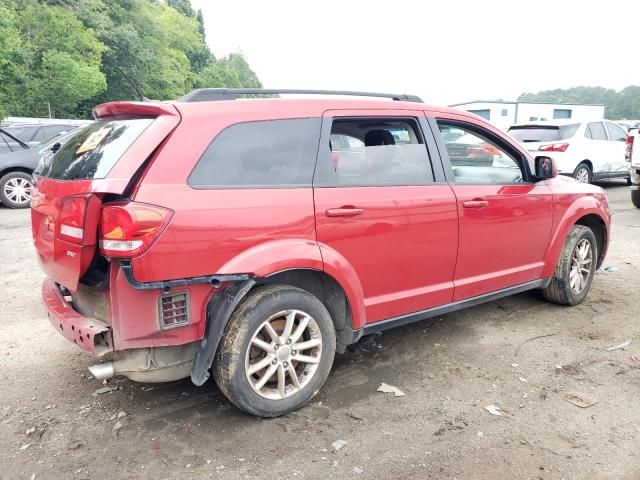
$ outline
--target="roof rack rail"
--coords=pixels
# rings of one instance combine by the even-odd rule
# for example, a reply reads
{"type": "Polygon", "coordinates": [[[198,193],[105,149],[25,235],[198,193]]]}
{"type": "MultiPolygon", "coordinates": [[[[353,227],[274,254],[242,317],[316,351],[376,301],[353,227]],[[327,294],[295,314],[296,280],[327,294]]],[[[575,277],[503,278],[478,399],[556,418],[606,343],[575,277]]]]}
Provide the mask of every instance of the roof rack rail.
{"type": "Polygon", "coordinates": [[[185,102],[195,102],[214,101],[235,99],[242,95],[272,95],[289,94],[312,95],[329,95],[352,96],[383,98],[393,99],[395,101],[405,101],[423,103],[421,98],[414,95],[348,91],[316,90],[294,89],[263,89],[253,88],[249,89],[243,88],[205,88],[201,89],[196,89],[179,98],[178,101],[185,102]]]}

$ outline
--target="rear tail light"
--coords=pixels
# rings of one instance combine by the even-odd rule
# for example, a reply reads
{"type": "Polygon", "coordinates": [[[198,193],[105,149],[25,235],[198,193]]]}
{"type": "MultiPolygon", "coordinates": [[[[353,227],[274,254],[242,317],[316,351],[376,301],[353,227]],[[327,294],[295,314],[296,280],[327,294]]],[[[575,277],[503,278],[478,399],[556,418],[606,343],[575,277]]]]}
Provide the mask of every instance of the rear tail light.
{"type": "Polygon", "coordinates": [[[132,202],[105,205],[102,210],[100,250],[101,254],[109,257],[130,258],[142,254],[152,245],[169,221],[173,213],[171,210],[156,206],[132,202]]]}
{"type": "Polygon", "coordinates": [[[632,157],[634,140],[634,136],[630,135],[628,137],[627,135],[626,146],[625,157],[625,161],[630,162],[631,162],[632,157]]]}
{"type": "Polygon", "coordinates": [[[78,244],[82,244],[84,237],[84,228],[87,205],[87,197],[82,196],[76,197],[68,197],[63,199],[61,204],[58,221],[59,227],[59,237],[67,241],[78,244]]]}
{"type": "Polygon", "coordinates": [[[568,149],[569,145],[568,143],[553,143],[555,144],[544,145],[539,147],[539,151],[554,152],[564,152],[568,149]]]}

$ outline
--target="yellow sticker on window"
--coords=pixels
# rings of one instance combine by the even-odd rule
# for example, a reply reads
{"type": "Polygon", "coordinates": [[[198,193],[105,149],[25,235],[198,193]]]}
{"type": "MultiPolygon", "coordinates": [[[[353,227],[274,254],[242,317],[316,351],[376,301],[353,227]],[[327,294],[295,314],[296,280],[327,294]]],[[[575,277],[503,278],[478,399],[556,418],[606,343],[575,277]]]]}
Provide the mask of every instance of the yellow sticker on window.
{"type": "Polygon", "coordinates": [[[105,138],[113,129],[112,127],[105,127],[89,135],[85,141],[79,146],[75,153],[78,155],[84,154],[84,153],[95,150],[105,138]]]}

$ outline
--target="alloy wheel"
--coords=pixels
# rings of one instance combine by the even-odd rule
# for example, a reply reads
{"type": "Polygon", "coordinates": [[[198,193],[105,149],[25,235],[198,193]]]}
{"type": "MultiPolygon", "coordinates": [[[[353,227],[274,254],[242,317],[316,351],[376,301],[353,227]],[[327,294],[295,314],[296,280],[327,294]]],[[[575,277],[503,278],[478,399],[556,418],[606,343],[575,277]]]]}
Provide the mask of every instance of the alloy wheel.
{"type": "Polygon", "coordinates": [[[589,172],[587,168],[586,167],[582,167],[576,172],[576,176],[575,177],[578,182],[583,183],[589,183],[589,172]]]}
{"type": "Polygon", "coordinates": [[[245,358],[245,368],[247,379],[253,390],[262,397],[274,400],[286,398],[302,390],[309,382],[317,371],[322,352],[322,336],[319,326],[311,316],[301,310],[286,310],[273,315],[259,326],[249,344],[245,358]]]}
{"type": "Polygon", "coordinates": [[[577,245],[573,253],[570,272],[570,286],[573,293],[578,295],[583,291],[587,284],[591,271],[593,261],[591,243],[586,239],[582,239],[577,245]]]}
{"type": "Polygon", "coordinates": [[[15,178],[10,178],[5,184],[3,190],[6,198],[15,203],[20,205],[24,205],[30,201],[31,197],[32,186],[31,182],[23,178],[17,177],[15,178]]]}

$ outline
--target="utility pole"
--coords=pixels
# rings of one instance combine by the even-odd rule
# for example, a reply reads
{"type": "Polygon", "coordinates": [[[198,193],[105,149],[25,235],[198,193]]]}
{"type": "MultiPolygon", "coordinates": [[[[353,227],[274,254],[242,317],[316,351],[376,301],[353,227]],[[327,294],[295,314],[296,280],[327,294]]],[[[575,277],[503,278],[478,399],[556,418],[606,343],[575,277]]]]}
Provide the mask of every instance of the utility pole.
{"type": "Polygon", "coordinates": [[[49,117],[51,120],[52,116],[50,103],[48,100],[47,102],[48,108],[49,117]]]}

